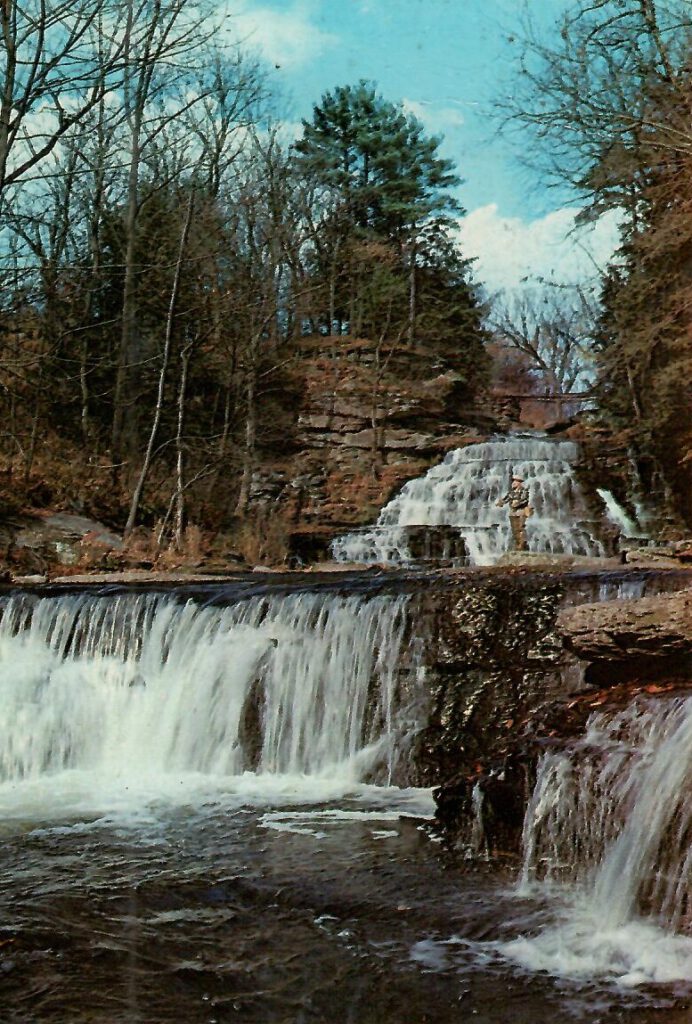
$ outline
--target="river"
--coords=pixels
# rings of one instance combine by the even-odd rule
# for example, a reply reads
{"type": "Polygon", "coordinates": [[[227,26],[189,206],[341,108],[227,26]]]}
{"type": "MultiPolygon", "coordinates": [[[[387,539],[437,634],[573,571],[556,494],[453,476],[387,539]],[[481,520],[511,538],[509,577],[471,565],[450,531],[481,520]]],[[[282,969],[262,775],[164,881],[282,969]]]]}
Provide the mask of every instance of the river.
{"type": "Polygon", "coordinates": [[[452,860],[431,824],[431,791],[388,785],[411,726],[410,710],[396,705],[392,668],[409,639],[403,627],[406,594],[381,595],[365,576],[343,589],[289,591],[254,580],[233,590],[186,593],[63,592],[5,594],[0,625],[0,837],[0,977],[3,1024],[198,1024],[233,1021],[440,1024],[467,1019],[492,1024],[564,1020],[675,1024],[689,1019],[685,978],[624,984],[614,971],[573,974],[535,965],[516,955],[516,941],[553,934],[559,944],[574,889],[519,888],[520,864],[510,861],[503,867],[452,860]]]}

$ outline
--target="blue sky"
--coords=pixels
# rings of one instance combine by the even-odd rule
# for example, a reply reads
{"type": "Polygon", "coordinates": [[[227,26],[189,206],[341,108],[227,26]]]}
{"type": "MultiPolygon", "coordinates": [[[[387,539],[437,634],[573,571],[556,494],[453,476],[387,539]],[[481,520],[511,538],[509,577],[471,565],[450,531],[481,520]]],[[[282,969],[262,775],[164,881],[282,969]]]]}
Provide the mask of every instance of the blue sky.
{"type": "MultiPolygon", "coordinates": [[[[476,274],[492,291],[517,285],[525,276],[567,280],[588,277],[608,256],[616,239],[614,219],[566,240],[580,201],[566,190],[548,189],[521,164],[515,141],[507,138],[492,102],[511,86],[511,68],[525,0],[229,0],[233,29],[264,55],[284,100],[284,117],[291,123],[310,116],[312,106],[326,90],[364,78],[375,81],[384,97],[401,102],[422,121],[431,134],[444,134],[442,153],[453,159],[463,182],[458,195],[467,213],[460,230],[467,254],[478,257],[476,274]]],[[[548,33],[569,0],[528,0],[533,21],[548,33]]]]}

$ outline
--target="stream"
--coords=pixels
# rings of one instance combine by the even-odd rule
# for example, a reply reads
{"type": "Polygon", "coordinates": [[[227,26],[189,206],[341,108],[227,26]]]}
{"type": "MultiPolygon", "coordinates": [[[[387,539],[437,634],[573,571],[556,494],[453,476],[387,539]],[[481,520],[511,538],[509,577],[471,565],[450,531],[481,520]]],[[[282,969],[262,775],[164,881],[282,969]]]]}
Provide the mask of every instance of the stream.
{"type": "MultiPolygon", "coordinates": [[[[566,803],[562,819],[539,814],[530,879],[515,860],[500,866],[452,860],[432,825],[434,807],[430,790],[394,784],[418,724],[393,671],[406,652],[408,675],[417,673],[415,631],[406,626],[409,583],[396,579],[385,589],[367,574],[338,583],[288,587],[281,581],[242,581],[237,587],[153,592],[121,589],[6,592],[0,599],[0,991],[3,1024],[140,1024],[252,1022],[488,1022],[561,1020],[674,1024],[689,1020],[692,940],[681,934],[656,957],[663,930],[633,931],[628,941],[649,951],[650,972],[626,979],[611,948],[598,948],[598,962],[577,971],[544,949],[568,942],[583,879],[576,870],[567,881],[536,877],[537,856],[579,811],[566,803]]],[[[547,765],[543,791],[553,785],[547,765]]]]}

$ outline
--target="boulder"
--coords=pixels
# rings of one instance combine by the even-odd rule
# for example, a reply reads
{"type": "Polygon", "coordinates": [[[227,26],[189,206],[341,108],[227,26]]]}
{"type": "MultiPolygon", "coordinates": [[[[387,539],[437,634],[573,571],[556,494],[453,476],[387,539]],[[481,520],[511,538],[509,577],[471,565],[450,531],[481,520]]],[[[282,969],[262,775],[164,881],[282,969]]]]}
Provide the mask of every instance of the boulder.
{"type": "Polygon", "coordinates": [[[84,561],[94,561],[110,552],[120,552],[123,547],[122,538],[101,523],[86,517],[64,513],[27,515],[18,523],[10,554],[10,560],[19,572],[41,574],[52,564],[71,566],[84,561]]]}
{"type": "Polygon", "coordinates": [[[582,659],[590,662],[603,661],[623,661],[641,657],[665,658],[692,654],[692,588],[679,593],[659,595],[637,599],[617,600],[579,606],[561,611],[558,620],[558,631],[563,635],[566,647],[582,659]]]}

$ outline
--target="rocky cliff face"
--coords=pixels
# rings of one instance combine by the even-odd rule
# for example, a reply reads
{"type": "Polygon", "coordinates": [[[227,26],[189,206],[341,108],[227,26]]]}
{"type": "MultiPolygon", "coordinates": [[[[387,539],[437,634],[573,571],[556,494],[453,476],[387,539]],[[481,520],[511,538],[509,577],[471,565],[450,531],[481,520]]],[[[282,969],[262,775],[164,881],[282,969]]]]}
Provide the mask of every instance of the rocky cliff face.
{"type": "Polygon", "coordinates": [[[589,414],[581,414],[570,424],[565,424],[565,433],[580,444],[582,449],[581,474],[591,487],[609,489],[631,518],[638,519],[647,534],[665,541],[675,541],[689,535],[689,525],[681,514],[683,507],[690,502],[689,496],[674,492],[660,465],[653,456],[641,454],[637,449],[637,433],[632,427],[618,432],[609,431],[589,414]]]}
{"type": "MultiPolygon", "coordinates": [[[[497,432],[528,427],[519,403],[488,391],[473,401],[462,376],[434,354],[418,349],[380,346],[366,339],[305,338],[287,390],[298,397],[290,437],[262,453],[253,478],[250,509],[261,538],[258,560],[278,563],[287,556],[300,564],[328,558],[329,544],[336,535],[373,522],[380,510],[408,480],[422,475],[451,450],[483,441],[497,432]]],[[[652,533],[681,537],[681,524],[654,509],[665,506],[661,480],[638,465],[630,450],[628,436],[612,437],[598,427],[588,413],[547,426],[550,433],[580,442],[583,455],[578,470],[584,492],[591,495],[600,514],[601,502],[595,496],[596,487],[609,490],[632,519],[648,509],[648,526],[652,533]]]]}
{"type": "Polygon", "coordinates": [[[688,587],[692,580],[684,571],[636,576],[587,577],[574,573],[516,576],[498,573],[444,595],[430,594],[426,631],[430,637],[426,647],[430,701],[428,724],[418,737],[419,783],[437,786],[438,818],[449,846],[467,856],[477,852],[480,834],[483,852],[514,855],[519,851],[524,808],[533,783],[536,761],[544,747],[580,733],[592,707],[627,702],[642,688],[650,692],[666,692],[675,685],[692,685],[692,592],[658,593],[688,587]],[[649,588],[651,596],[617,599],[624,591],[636,596],[649,588]]]}
{"type": "Polygon", "coordinates": [[[373,521],[381,507],[407,480],[420,475],[452,449],[483,440],[498,427],[493,413],[479,409],[471,400],[463,379],[431,354],[420,350],[379,347],[370,341],[345,338],[305,339],[300,361],[301,378],[296,387],[301,396],[291,451],[286,457],[265,459],[253,481],[253,508],[258,518],[282,522],[289,550],[307,562],[325,554],[330,540],[344,529],[373,521]]]}

